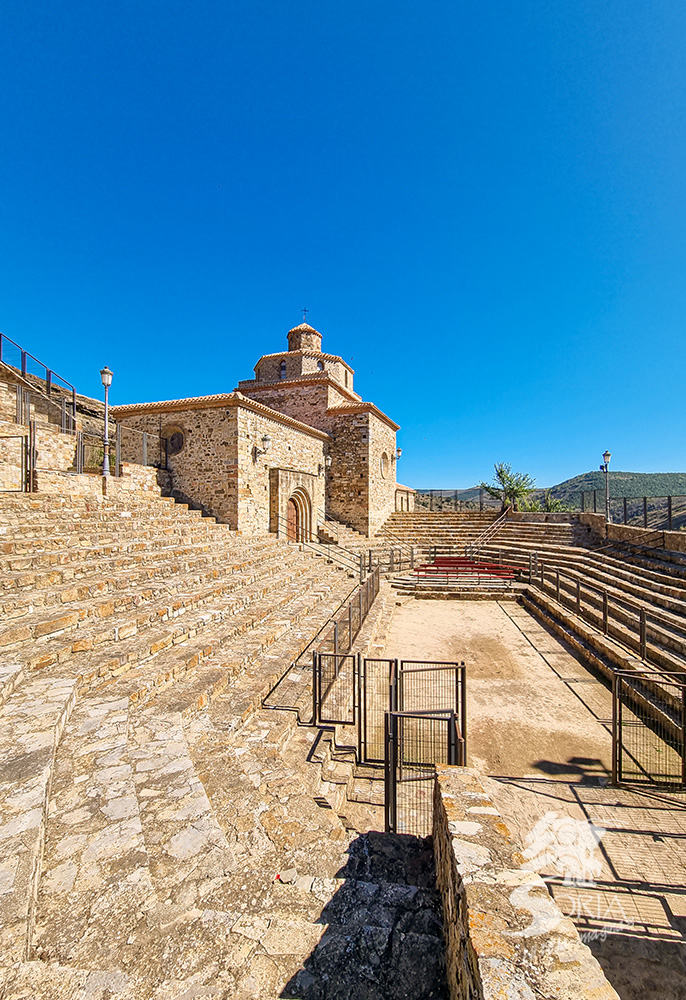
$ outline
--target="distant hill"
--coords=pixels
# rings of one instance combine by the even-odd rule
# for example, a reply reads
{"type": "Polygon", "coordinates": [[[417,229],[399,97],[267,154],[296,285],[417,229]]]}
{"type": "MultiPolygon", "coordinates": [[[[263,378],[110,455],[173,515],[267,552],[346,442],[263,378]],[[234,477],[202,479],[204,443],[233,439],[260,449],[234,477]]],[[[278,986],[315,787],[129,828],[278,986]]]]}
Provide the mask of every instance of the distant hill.
{"type": "MultiPolygon", "coordinates": [[[[658,497],[686,495],[686,473],[641,473],[616,471],[610,470],[610,497],[658,497]]],[[[580,492],[598,490],[603,497],[605,488],[604,473],[599,470],[585,473],[569,479],[550,488],[551,495],[571,507],[578,507],[580,492]]]]}

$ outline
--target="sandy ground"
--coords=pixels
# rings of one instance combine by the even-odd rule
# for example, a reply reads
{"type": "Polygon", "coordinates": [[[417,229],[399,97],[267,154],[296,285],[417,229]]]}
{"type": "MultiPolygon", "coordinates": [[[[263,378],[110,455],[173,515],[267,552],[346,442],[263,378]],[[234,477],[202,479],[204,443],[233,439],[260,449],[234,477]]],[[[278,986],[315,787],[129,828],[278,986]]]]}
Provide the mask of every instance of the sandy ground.
{"type": "Polygon", "coordinates": [[[489,790],[517,839],[525,846],[536,823],[549,814],[591,822],[604,831],[598,851],[599,870],[588,888],[564,886],[554,871],[539,867],[564,912],[569,913],[623,1000],[686,1000],[686,795],[648,789],[638,790],[611,787],[611,694],[604,682],[583,665],[571,651],[515,602],[417,601],[411,599],[399,602],[384,654],[401,659],[464,660],[467,667],[469,763],[490,775],[489,790]]]}

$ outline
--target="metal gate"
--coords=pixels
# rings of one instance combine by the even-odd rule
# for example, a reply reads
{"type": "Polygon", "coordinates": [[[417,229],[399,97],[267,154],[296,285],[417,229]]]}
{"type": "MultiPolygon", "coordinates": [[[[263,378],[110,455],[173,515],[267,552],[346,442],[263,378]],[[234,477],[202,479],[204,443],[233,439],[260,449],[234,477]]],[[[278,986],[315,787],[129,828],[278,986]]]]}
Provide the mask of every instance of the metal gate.
{"type": "Polygon", "coordinates": [[[403,661],[400,664],[398,675],[398,709],[406,712],[453,711],[458,721],[458,727],[466,749],[467,713],[466,699],[465,662],[403,661]]]}
{"type": "Polygon", "coordinates": [[[464,741],[459,731],[457,715],[454,711],[439,711],[420,712],[390,711],[385,714],[385,828],[387,832],[408,834],[423,837],[431,835],[433,819],[433,800],[436,764],[464,765],[465,761],[464,741]]]}
{"type": "Polygon", "coordinates": [[[686,760],[684,735],[686,731],[686,674],[672,675],[661,671],[617,671],[613,678],[612,775],[614,784],[625,782],[686,788],[686,760]]]}
{"type": "Polygon", "coordinates": [[[342,654],[314,652],[313,657],[313,709],[314,723],[350,725],[355,724],[357,716],[357,700],[358,654],[342,654]]]}
{"type": "Polygon", "coordinates": [[[386,712],[398,710],[398,659],[384,659],[364,658],[360,664],[358,701],[359,705],[358,756],[361,763],[384,764],[384,721],[386,712]]]}

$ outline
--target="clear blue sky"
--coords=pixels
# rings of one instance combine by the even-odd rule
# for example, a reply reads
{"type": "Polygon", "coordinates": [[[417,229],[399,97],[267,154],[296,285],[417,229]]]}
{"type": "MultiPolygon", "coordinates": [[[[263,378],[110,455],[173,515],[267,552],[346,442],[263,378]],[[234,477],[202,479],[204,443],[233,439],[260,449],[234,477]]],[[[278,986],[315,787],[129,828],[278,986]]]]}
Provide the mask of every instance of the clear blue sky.
{"type": "Polygon", "coordinates": [[[413,486],[466,487],[503,459],[548,485],[596,466],[609,446],[615,469],[643,471],[684,471],[684,382],[686,295],[686,3],[682,0],[378,0],[259,2],[255,0],[4,0],[0,15],[0,329],[91,395],[100,393],[98,370],[106,362],[115,372],[112,401],[125,402],[227,391],[250,374],[258,355],[281,349],[306,305],[328,351],[343,354],[356,370],[356,388],[402,424],[400,479],[413,486]]]}

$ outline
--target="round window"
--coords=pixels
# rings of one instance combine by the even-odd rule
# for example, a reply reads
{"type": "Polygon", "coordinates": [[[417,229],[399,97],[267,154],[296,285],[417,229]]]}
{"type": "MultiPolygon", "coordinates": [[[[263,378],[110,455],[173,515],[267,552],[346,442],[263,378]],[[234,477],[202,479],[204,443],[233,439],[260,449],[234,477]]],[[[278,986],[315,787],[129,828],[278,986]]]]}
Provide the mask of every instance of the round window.
{"type": "Polygon", "coordinates": [[[380,461],[380,471],[383,478],[387,477],[389,466],[389,459],[387,453],[383,452],[381,456],[380,461]]]}
{"type": "Polygon", "coordinates": [[[167,455],[172,456],[178,454],[182,451],[185,444],[185,436],[183,431],[177,426],[172,426],[164,429],[162,433],[162,437],[166,438],[167,444],[167,455]]]}

